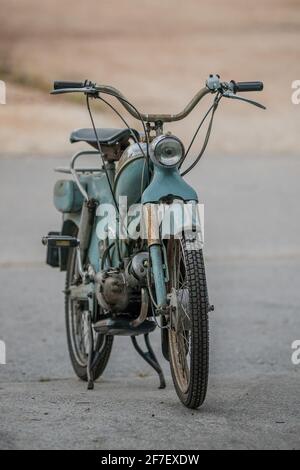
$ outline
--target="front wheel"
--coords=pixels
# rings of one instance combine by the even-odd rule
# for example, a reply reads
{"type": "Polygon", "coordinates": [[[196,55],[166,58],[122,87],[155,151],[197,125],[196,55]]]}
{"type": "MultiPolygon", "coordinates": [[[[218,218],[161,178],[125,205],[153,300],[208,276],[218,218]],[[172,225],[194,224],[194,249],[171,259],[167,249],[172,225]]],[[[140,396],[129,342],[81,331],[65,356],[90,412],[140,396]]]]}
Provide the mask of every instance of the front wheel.
{"type": "Polygon", "coordinates": [[[169,274],[168,292],[170,299],[170,308],[168,338],[168,350],[172,376],[177,394],[184,405],[189,408],[197,408],[203,404],[207,391],[209,367],[209,352],[208,297],[204,262],[202,250],[197,242],[188,236],[187,238],[169,240],[167,246],[167,254],[169,274]]]}

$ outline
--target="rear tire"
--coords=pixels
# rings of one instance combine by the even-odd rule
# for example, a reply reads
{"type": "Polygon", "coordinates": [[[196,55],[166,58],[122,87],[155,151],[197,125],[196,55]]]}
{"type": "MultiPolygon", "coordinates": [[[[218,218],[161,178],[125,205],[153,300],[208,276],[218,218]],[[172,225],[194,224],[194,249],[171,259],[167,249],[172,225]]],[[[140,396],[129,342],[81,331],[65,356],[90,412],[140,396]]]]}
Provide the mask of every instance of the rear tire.
{"type": "Polygon", "coordinates": [[[176,322],[170,313],[170,327],[168,334],[169,357],[172,376],[177,395],[185,406],[189,408],[197,408],[203,404],[207,392],[209,369],[209,350],[208,297],[204,262],[202,248],[191,249],[189,245],[190,241],[188,238],[178,240],[174,239],[169,241],[167,250],[170,280],[169,285],[169,293],[173,292],[173,296],[181,314],[176,313],[176,322]]]}
{"type": "MultiPolygon", "coordinates": [[[[75,249],[72,254],[70,254],[68,261],[66,276],[65,312],[66,327],[68,347],[70,357],[73,368],[76,374],[81,380],[86,381],[88,380],[87,371],[87,356],[84,351],[80,351],[84,346],[86,339],[84,336],[84,332],[80,334],[76,334],[74,324],[74,303],[73,306],[68,294],[74,275],[76,260],[75,249]]],[[[113,337],[94,333],[94,352],[98,354],[98,358],[93,371],[94,372],[93,379],[96,380],[102,375],[107,365],[111,353],[113,342],[113,337]]],[[[82,318],[80,318],[80,328],[84,320],[82,312],[82,318]]]]}

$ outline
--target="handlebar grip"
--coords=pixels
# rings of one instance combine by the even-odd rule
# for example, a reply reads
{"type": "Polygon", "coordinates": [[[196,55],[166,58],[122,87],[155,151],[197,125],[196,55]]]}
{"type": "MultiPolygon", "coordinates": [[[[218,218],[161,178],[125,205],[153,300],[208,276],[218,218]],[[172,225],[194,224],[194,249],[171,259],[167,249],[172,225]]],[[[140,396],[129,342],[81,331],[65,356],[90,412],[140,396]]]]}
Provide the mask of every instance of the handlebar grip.
{"type": "Polygon", "coordinates": [[[241,92],[247,92],[262,91],[264,87],[263,82],[258,81],[248,82],[237,82],[231,81],[231,82],[233,85],[234,93],[241,92]]]}
{"type": "Polygon", "coordinates": [[[80,88],[84,87],[85,84],[82,82],[61,81],[55,81],[54,84],[54,90],[63,89],[76,88],[80,88]]]}

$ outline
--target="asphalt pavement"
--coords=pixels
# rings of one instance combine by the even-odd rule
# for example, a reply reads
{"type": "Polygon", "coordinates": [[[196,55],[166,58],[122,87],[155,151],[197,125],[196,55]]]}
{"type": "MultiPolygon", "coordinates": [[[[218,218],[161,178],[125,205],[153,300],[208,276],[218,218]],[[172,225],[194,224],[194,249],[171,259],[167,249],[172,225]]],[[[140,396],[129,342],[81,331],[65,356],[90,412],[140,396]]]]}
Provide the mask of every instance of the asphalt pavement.
{"type": "Polygon", "coordinates": [[[216,311],[211,314],[211,375],[207,399],[203,407],[196,411],[184,409],[174,391],[168,367],[160,352],[159,330],[154,333],[152,342],[166,373],[167,389],[158,391],[158,380],[151,368],[137,356],[128,338],[116,338],[108,367],[92,392],[88,392],[85,384],[76,379],[69,363],[64,328],[63,296],[64,274],[44,265],[45,253],[40,241],[41,236],[60,227],[60,217],[52,205],[52,188],[57,177],[51,169],[69,163],[67,158],[0,157],[0,339],[6,342],[8,364],[0,366],[0,449],[226,449],[300,449],[300,367],[291,363],[292,343],[300,338],[300,245],[300,215],[299,198],[300,160],[295,157],[227,157],[207,155],[190,178],[205,205],[205,247],[209,292],[216,311]]]}

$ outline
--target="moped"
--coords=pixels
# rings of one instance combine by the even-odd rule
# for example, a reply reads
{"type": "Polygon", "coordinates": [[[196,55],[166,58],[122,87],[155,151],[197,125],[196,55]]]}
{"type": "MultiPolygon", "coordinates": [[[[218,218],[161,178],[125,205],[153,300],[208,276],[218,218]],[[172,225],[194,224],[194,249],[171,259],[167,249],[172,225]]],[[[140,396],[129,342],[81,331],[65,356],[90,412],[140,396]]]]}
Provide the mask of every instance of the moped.
{"type": "Polygon", "coordinates": [[[202,223],[199,215],[197,192],[183,179],[198,163],[207,146],[215,113],[222,98],[238,99],[265,109],[260,103],[237,96],[237,92],[262,91],[263,82],[221,82],[219,75],[210,75],[205,85],[194,97],[181,113],[175,114],[143,114],[118,90],[110,86],[98,85],[87,80],[81,83],[60,81],[54,82],[53,94],[78,93],[84,94],[92,128],[75,130],[71,135],[71,143],[84,142],[92,146],[93,150],[80,151],[74,155],[69,168],[58,168],[57,171],[71,176],[57,181],[54,190],[54,205],[62,214],[62,226],[58,232],[51,232],[43,238],[43,244],[47,246],[47,264],[66,272],[65,299],[65,311],[68,348],[74,371],[80,379],[88,382],[88,389],[93,389],[95,380],[101,376],[108,362],[115,335],[130,335],[135,350],[158,372],[161,388],[165,388],[165,378],[149,340],[149,334],[157,328],[161,329],[161,341],[163,356],[170,364],[172,377],[179,400],[188,408],[197,408],[204,403],[207,391],[209,367],[209,312],[213,310],[208,297],[203,251],[202,223]],[[197,129],[186,152],[180,139],[169,132],[164,133],[164,124],[184,119],[205,96],[214,95],[213,102],[197,129]],[[121,129],[96,128],[91,107],[91,99],[100,100],[119,116],[123,125],[121,129]],[[210,118],[205,139],[199,155],[185,168],[189,152],[200,129],[208,117],[210,118]],[[140,122],[143,132],[132,129],[112,102],[112,98],[118,100],[128,113],[140,122]],[[79,158],[95,154],[100,164],[79,168],[76,164],[79,158]],[[137,340],[140,335],[144,335],[145,347],[141,347],[137,340]]]}

